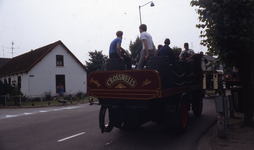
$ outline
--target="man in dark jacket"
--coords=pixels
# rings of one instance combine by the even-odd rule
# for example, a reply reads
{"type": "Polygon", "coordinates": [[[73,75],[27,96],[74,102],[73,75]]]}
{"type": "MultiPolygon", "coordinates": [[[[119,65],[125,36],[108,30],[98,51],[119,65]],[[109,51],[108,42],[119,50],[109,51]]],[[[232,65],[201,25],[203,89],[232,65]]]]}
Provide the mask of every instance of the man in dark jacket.
{"type": "Polygon", "coordinates": [[[175,59],[175,55],[173,51],[169,46],[170,45],[170,41],[167,37],[164,42],[165,45],[157,51],[157,56],[167,56],[169,59],[169,63],[172,64],[173,64],[175,59]]]}

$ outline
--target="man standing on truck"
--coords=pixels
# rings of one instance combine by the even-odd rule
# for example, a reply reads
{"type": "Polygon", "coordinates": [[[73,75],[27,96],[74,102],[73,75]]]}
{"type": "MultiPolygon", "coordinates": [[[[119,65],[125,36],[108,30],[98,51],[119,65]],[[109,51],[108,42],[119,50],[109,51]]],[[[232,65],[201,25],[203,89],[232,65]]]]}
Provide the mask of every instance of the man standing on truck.
{"type": "Polygon", "coordinates": [[[139,26],[140,34],[141,32],[140,37],[142,41],[143,48],[140,53],[140,57],[139,62],[137,68],[138,69],[143,69],[146,64],[147,60],[149,56],[156,56],[156,52],[155,47],[153,42],[152,37],[149,33],[145,32],[147,31],[147,26],[144,24],[142,24],[139,26]]]}
{"type": "Polygon", "coordinates": [[[173,64],[175,59],[175,55],[172,49],[169,47],[170,43],[170,39],[166,38],[164,42],[165,45],[157,51],[157,55],[160,56],[167,56],[169,59],[169,63],[172,64],[173,64]]]}
{"type": "Polygon", "coordinates": [[[125,62],[127,69],[131,69],[131,60],[130,56],[121,46],[122,39],[123,33],[122,31],[117,31],[116,34],[117,38],[116,38],[111,42],[109,50],[109,55],[110,59],[113,58],[119,58],[123,60],[125,62]],[[125,53],[126,55],[123,54],[125,53]]]}

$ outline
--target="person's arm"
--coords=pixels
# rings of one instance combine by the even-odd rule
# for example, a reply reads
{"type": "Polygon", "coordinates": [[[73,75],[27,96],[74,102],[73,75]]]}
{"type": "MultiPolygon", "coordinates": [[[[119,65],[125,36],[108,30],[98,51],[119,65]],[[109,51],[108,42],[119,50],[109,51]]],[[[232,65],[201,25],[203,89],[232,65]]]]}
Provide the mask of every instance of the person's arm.
{"type": "Polygon", "coordinates": [[[117,47],[117,53],[120,59],[124,60],[124,59],[121,55],[121,46],[118,42],[117,47]]]}
{"type": "Polygon", "coordinates": [[[120,48],[129,58],[130,56],[121,46],[120,48]]]}
{"type": "Polygon", "coordinates": [[[180,61],[182,59],[183,59],[182,55],[183,51],[182,51],[179,56],[180,61]]]}
{"type": "Polygon", "coordinates": [[[145,59],[147,62],[147,58],[149,57],[149,51],[147,43],[147,40],[145,39],[141,40],[143,41],[146,52],[147,56],[146,54],[145,59]]]}
{"type": "Polygon", "coordinates": [[[191,57],[186,58],[186,60],[191,59],[194,55],[189,56],[191,57]]]}
{"type": "Polygon", "coordinates": [[[154,56],[156,56],[156,49],[154,44],[153,42],[153,46],[154,56]]]}
{"type": "Polygon", "coordinates": [[[191,49],[190,54],[191,56],[186,59],[187,60],[192,58],[195,54],[196,53],[192,50],[191,49]]]}

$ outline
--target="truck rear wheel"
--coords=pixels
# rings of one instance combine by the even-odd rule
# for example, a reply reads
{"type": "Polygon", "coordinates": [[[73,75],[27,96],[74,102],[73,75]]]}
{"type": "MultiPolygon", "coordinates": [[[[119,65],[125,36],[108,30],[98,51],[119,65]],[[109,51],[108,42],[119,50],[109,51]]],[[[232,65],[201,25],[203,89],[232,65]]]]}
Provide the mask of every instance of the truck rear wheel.
{"type": "Polygon", "coordinates": [[[192,109],[195,116],[200,116],[202,114],[203,106],[203,97],[201,92],[196,92],[198,93],[194,94],[194,96],[192,104],[192,109]]]}
{"type": "Polygon", "coordinates": [[[100,110],[99,119],[99,125],[101,129],[101,133],[107,132],[111,132],[114,126],[113,126],[112,122],[112,118],[111,109],[113,108],[105,106],[101,106],[100,110]]]}
{"type": "Polygon", "coordinates": [[[178,116],[179,114],[178,118],[179,120],[179,124],[176,131],[177,131],[177,134],[184,134],[187,128],[188,118],[188,109],[186,104],[184,102],[181,107],[178,116]]]}

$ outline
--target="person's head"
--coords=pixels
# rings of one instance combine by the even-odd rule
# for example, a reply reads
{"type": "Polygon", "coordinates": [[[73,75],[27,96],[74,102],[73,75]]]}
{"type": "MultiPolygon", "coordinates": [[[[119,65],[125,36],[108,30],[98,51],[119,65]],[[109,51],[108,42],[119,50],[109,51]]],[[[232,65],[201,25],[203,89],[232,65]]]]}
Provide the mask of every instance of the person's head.
{"type": "Polygon", "coordinates": [[[147,26],[145,24],[141,24],[139,27],[140,33],[148,31],[147,30],[147,26]]]}
{"type": "Polygon", "coordinates": [[[170,45],[170,39],[166,38],[164,42],[165,45],[170,45]]]}
{"type": "Polygon", "coordinates": [[[158,50],[162,47],[163,47],[160,43],[158,46],[158,50]]]}
{"type": "Polygon", "coordinates": [[[189,49],[189,44],[188,43],[184,43],[184,47],[186,51],[187,50],[189,49]]]}
{"type": "Polygon", "coordinates": [[[121,31],[117,31],[116,34],[117,37],[122,38],[123,34],[123,32],[121,31]]]}

